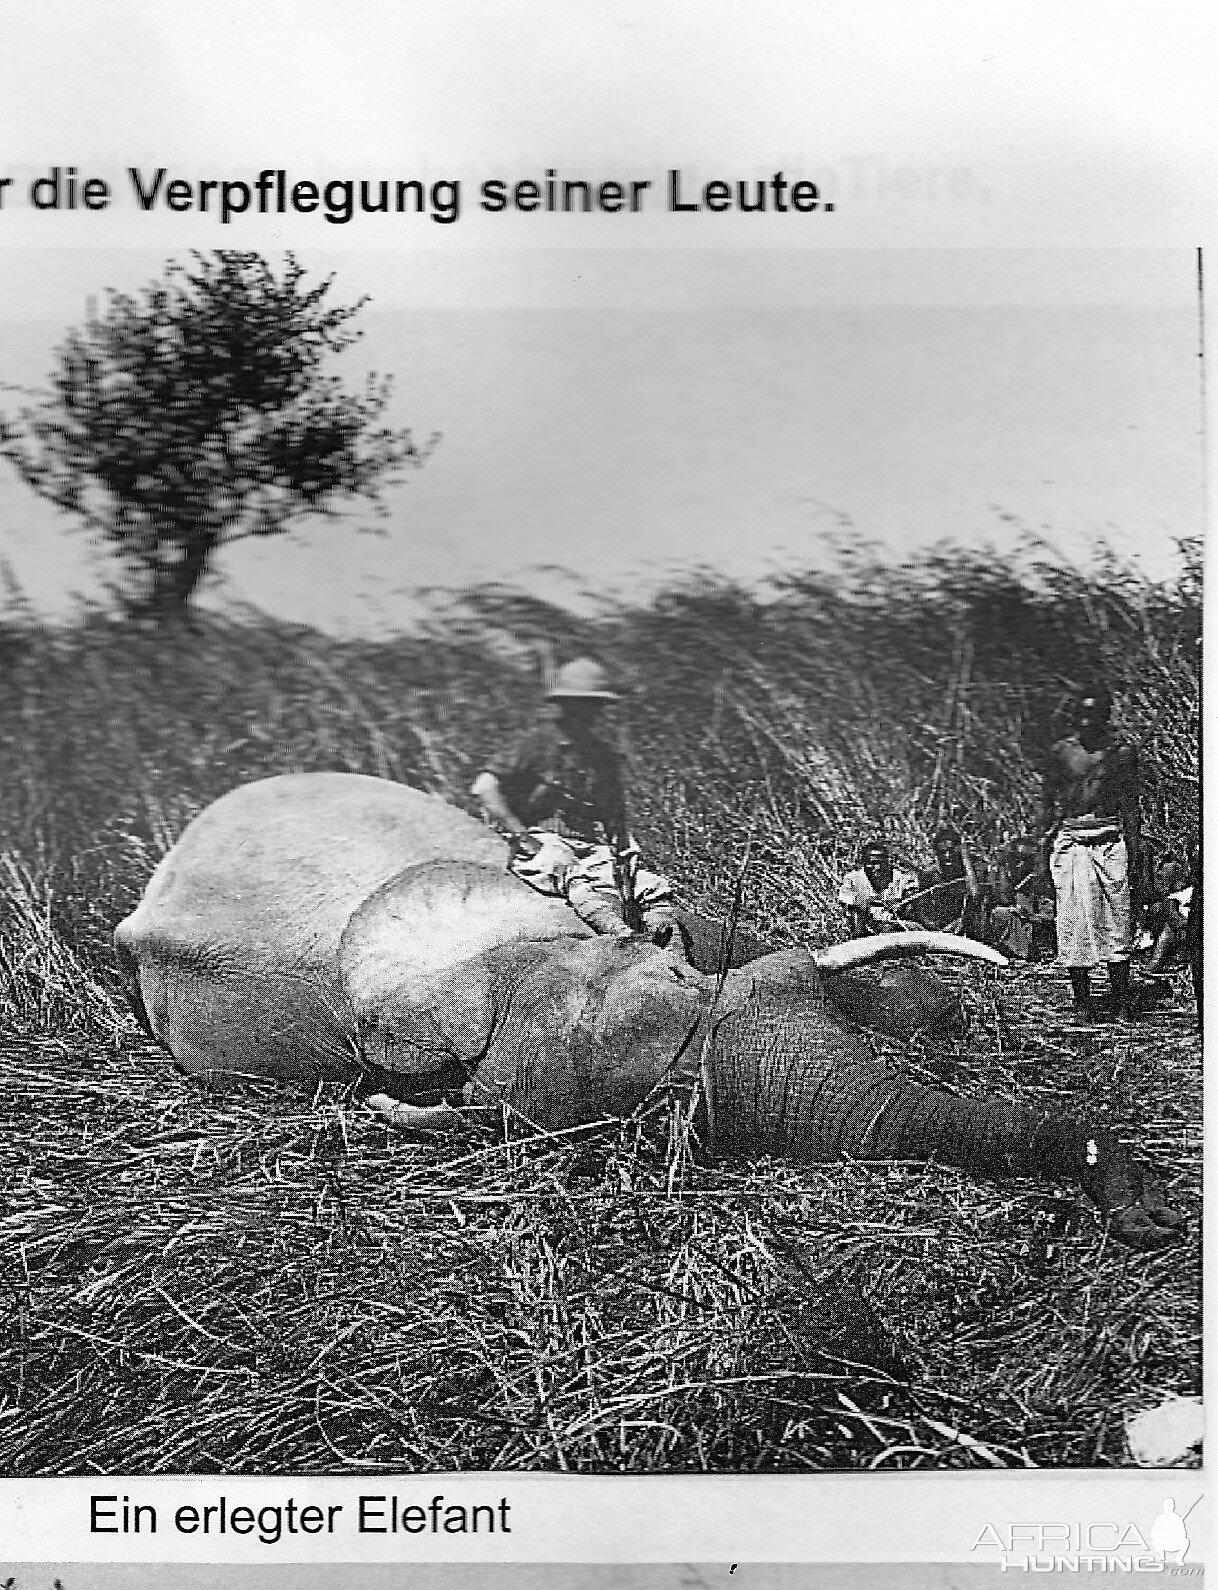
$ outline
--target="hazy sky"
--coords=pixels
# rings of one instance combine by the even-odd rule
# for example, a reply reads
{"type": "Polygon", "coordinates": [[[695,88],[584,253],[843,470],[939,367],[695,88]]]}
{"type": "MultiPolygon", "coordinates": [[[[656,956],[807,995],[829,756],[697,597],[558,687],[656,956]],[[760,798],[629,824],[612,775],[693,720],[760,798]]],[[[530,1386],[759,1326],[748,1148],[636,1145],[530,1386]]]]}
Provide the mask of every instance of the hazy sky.
{"type": "MultiPolygon", "coordinates": [[[[394,419],[443,438],[429,464],[392,495],[383,537],[351,533],[372,514],[226,554],[212,599],[245,598],[281,614],[356,631],[393,622],[412,587],[487,578],[538,580],[548,592],[564,588],[558,577],[529,575],[542,564],[570,569],[575,585],[637,587],[671,569],[700,563],[744,578],[824,558],[824,536],[844,526],[897,552],[944,538],[1004,545],[1029,528],[1077,559],[1101,536],[1154,574],[1171,568],[1173,537],[1199,533],[1203,520],[1195,256],[1181,251],[558,251],[434,253],[302,252],[305,264],[336,272],[343,299],[371,293],[364,343],[347,359],[353,374],[370,364],[397,377],[394,419]]],[[[13,248],[0,256],[0,368],[6,381],[36,385],[65,326],[81,318],[87,293],[139,284],[158,272],[162,252],[13,248]]],[[[96,589],[96,558],[7,471],[0,479],[0,548],[37,601],[58,609],[69,589],[96,589]]]]}
{"type": "MultiPolygon", "coordinates": [[[[1169,567],[1172,540],[1202,526],[1195,247],[1215,212],[1201,129],[1212,94],[1208,30],[1191,0],[1148,8],[1111,0],[1032,0],[1002,9],[949,0],[908,7],[891,0],[624,0],[575,10],[554,0],[334,4],[329,0],[115,0],[100,9],[69,0],[10,0],[0,61],[0,222],[0,380],[29,385],[46,376],[51,348],[103,287],[134,288],[192,248],[294,249],[309,269],[337,271],[340,296],[372,295],[360,359],[398,377],[394,420],[444,437],[430,464],[393,497],[383,540],[331,527],[224,556],[215,600],[242,596],[284,614],[357,630],[394,622],[419,583],[526,577],[535,564],[562,564],[579,582],[633,587],[692,562],[751,578],[823,555],[823,534],[844,525],[897,551],[941,538],[1001,542],[1026,525],[1077,558],[1101,535],[1156,573],[1169,567]],[[284,168],[290,179],[397,178],[462,182],[462,216],[448,226],[424,216],[241,215],[140,209],[130,167],[192,184],[284,168]],[[485,213],[476,202],[481,181],[543,177],[550,167],[563,176],[653,183],[639,214],[485,213]],[[675,168],[687,199],[707,180],[815,179],[832,213],[674,213],[665,206],[666,172],[675,168]],[[109,183],[103,211],[35,210],[29,184],[55,165],[109,183]]],[[[40,602],[62,611],[67,591],[97,588],[86,547],[0,470],[0,550],[40,602]]]]}

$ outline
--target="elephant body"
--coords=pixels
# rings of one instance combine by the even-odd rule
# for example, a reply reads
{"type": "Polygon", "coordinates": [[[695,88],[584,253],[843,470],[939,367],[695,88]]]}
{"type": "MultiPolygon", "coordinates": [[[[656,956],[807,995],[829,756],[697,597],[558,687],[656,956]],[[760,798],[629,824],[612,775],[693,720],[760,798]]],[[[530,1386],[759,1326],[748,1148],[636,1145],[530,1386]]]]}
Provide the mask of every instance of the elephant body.
{"type": "Polygon", "coordinates": [[[932,1019],[943,995],[916,967],[885,985],[844,967],[862,957],[937,949],[1001,961],[993,952],[939,935],[913,934],[822,952],[780,951],[713,973],[705,923],[687,921],[688,961],[638,939],[597,938],[563,902],[537,894],[505,871],[506,843],[483,825],[439,799],[384,780],[326,773],[276,777],[237,789],[200,814],[154,872],[140,906],[116,930],[116,946],[139,1014],[185,1072],[356,1081],[387,1113],[410,1124],[428,1123],[454,1105],[500,1119],[503,1107],[548,1130],[627,1115],[658,1092],[700,1095],[707,1133],[723,1150],[823,1160],[839,1156],[938,1159],[986,1174],[1020,1173],[1073,1178],[1103,1207],[1120,1213],[1114,1228],[1134,1245],[1159,1246],[1179,1221],[1145,1190],[1138,1168],[1107,1134],[1077,1121],[1043,1117],[1001,1100],[967,1100],[917,1087],[875,1060],[864,1038],[842,1016],[932,1019]]]}
{"type": "MultiPolygon", "coordinates": [[[[278,776],[239,787],[199,815],[154,872],[139,906],[116,930],[116,946],[148,1027],[188,1073],[231,1072],[308,1081],[352,1078],[361,1067],[353,1036],[352,984],[370,1001],[368,960],[376,954],[361,924],[388,918],[386,980],[393,987],[402,982],[400,937],[409,937],[412,984],[429,976],[429,954],[449,963],[513,941],[590,940],[593,931],[562,902],[536,893],[506,873],[508,846],[492,829],[437,797],[382,779],[346,773],[278,776]],[[405,877],[353,921],[361,907],[407,870],[432,861],[466,864],[473,892],[428,887],[426,878],[405,877]],[[352,924],[345,969],[340,966],[340,943],[352,924]],[[414,902],[410,926],[403,926],[405,902],[414,902]]],[[[901,965],[875,974],[848,970],[826,981],[828,1004],[840,1015],[898,1038],[948,1025],[958,1006],[948,987],[922,968],[901,965]]],[[[690,966],[706,974],[741,968],[774,951],[747,927],[730,934],[698,913],[681,911],[679,919],[690,966]]]]}
{"type": "Polygon", "coordinates": [[[325,773],[276,777],[239,787],[201,813],[155,870],[138,908],[118,926],[115,937],[120,961],[135,984],[150,1030],[188,1073],[231,1072],[306,1080],[354,1075],[350,1006],[338,975],[340,937],[358,906],[400,870],[425,860],[454,856],[503,866],[504,844],[493,832],[443,801],[382,779],[325,773]]]}

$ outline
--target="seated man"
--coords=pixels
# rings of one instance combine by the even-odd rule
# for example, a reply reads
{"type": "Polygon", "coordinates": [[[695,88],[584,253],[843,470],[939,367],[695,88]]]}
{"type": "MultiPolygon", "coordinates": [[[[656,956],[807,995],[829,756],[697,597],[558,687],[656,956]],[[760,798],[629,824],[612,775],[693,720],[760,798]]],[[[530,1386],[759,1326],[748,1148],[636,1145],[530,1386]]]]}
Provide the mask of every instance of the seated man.
{"type": "Polygon", "coordinates": [[[917,877],[907,869],[895,867],[888,845],[880,838],[865,843],[860,852],[858,869],[846,873],[837,897],[846,913],[850,936],[857,937],[897,930],[902,926],[894,910],[900,901],[917,890],[917,877]]]}
{"type": "Polygon", "coordinates": [[[1038,847],[1035,840],[1022,836],[1006,841],[996,857],[990,894],[986,940],[1011,958],[1025,960],[1050,959],[1056,955],[1055,901],[1051,883],[1042,873],[1038,863],[1038,847]]]}
{"type": "Polygon", "coordinates": [[[935,834],[932,843],[936,863],[933,868],[919,870],[917,894],[898,910],[898,915],[930,930],[945,931],[979,939],[984,938],[984,894],[975,867],[956,828],[950,825],[942,825],[935,834]]]}
{"type": "Polygon", "coordinates": [[[604,707],[618,699],[599,664],[582,657],[559,669],[545,697],[554,706],[507,756],[488,765],[471,788],[489,818],[513,843],[509,870],[539,892],[563,898],[595,932],[622,936],[643,930],[663,945],[672,940],[676,918],[671,886],[665,877],[637,868],[638,852],[628,832],[620,753],[601,732],[604,707]]]}
{"type": "Polygon", "coordinates": [[[1141,924],[1143,931],[1136,948],[1151,948],[1151,956],[1143,969],[1147,977],[1167,976],[1184,951],[1193,890],[1190,881],[1190,868],[1170,853],[1151,868],[1146,891],[1146,901],[1141,924]]]}

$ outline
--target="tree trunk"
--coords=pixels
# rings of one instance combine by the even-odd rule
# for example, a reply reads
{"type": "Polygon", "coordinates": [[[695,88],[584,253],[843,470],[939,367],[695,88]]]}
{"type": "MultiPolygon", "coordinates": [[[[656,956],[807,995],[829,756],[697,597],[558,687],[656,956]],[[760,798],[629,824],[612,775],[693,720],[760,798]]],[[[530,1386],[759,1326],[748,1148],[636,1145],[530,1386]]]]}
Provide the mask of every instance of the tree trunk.
{"type": "Polygon", "coordinates": [[[169,565],[159,564],[153,571],[151,589],[145,602],[141,603],[141,610],[162,622],[184,615],[208,565],[217,543],[213,536],[199,533],[182,548],[179,558],[169,565]]]}

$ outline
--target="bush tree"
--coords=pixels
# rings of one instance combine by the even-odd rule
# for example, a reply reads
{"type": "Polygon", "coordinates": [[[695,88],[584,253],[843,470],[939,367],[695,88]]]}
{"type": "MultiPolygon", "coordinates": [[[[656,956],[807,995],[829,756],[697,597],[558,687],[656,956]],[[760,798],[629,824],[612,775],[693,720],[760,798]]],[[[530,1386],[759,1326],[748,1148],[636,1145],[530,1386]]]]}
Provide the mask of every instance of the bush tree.
{"type": "Polygon", "coordinates": [[[305,270],[289,252],[280,275],[256,252],[219,250],[192,254],[192,264],[167,261],[162,278],[135,294],[107,291],[104,309],[70,332],[57,351],[49,390],[36,405],[0,418],[0,450],[34,491],[70,514],[114,552],[125,570],[120,592],[127,606],[162,617],[184,612],[220,549],[242,539],[279,535],[307,516],[336,516],[339,505],[363,498],[383,513],[382,490],[425,461],[435,441],[419,446],[409,431],[382,424],[393,380],[370,373],[359,391],[322,372],[323,363],[360,339],[350,324],[368,299],[341,307],[328,302],[333,276],[305,285],[305,270]]]}

